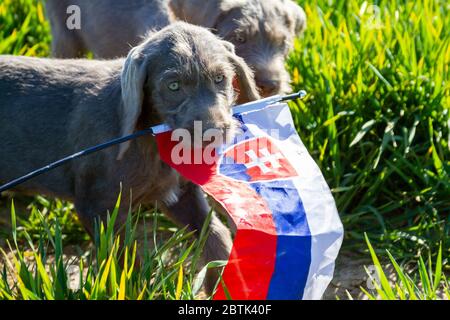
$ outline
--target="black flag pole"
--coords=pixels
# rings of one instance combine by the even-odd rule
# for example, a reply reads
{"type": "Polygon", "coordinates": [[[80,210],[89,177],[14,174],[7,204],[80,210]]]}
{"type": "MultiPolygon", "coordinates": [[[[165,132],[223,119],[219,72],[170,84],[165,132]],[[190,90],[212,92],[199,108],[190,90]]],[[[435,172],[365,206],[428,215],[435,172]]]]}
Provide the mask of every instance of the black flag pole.
{"type": "MultiPolygon", "coordinates": [[[[144,136],[156,134],[153,127],[142,130],[130,135],[112,140],[81,151],[69,156],[52,163],[21,177],[0,186],[0,193],[9,190],[22,184],[34,178],[57,168],[71,161],[103,150],[144,136]]],[[[283,96],[279,96],[279,100],[275,95],[274,102],[284,102],[299,99],[303,99],[306,95],[306,91],[302,90],[297,93],[283,96]]]]}

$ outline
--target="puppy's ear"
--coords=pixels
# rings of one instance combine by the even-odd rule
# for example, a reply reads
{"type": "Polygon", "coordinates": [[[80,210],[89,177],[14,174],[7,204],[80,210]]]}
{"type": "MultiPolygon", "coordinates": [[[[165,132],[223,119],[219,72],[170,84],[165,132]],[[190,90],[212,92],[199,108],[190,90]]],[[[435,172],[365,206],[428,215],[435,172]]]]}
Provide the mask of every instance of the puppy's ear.
{"type": "Polygon", "coordinates": [[[221,41],[222,44],[226,49],[228,51],[232,54],[235,55],[235,48],[234,44],[231,43],[231,42],[224,40],[221,41]]]}
{"type": "MultiPolygon", "coordinates": [[[[121,117],[121,136],[131,135],[136,129],[138,120],[142,112],[142,108],[144,99],[144,87],[147,76],[147,65],[151,58],[151,53],[144,53],[142,49],[144,45],[142,45],[132,49],[128,55],[125,62],[121,77],[122,103],[120,115],[121,117]]],[[[118,160],[122,159],[125,153],[128,149],[130,145],[130,141],[120,145],[118,160]]]]}
{"type": "Polygon", "coordinates": [[[292,27],[291,27],[293,31],[295,36],[299,35],[306,29],[307,25],[307,20],[306,15],[304,11],[298,4],[291,0],[286,0],[287,12],[290,18],[292,27]]]}
{"type": "Polygon", "coordinates": [[[244,59],[234,54],[234,46],[231,45],[233,52],[228,55],[230,60],[234,67],[236,72],[239,89],[239,94],[238,103],[244,103],[260,99],[260,97],[254,78],[253,72],[250,68],[245,62],[244,59]]]}

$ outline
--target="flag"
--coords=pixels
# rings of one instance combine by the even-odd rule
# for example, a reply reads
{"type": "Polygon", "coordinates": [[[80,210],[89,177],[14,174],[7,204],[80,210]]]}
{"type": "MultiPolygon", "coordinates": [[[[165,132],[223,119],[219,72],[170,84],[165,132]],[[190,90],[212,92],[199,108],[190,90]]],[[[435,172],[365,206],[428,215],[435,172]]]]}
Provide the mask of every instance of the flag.
{"type": "Polygon", "coordinates": [[[278,300],[321,299],[333,276],[335,261],[343,239],[343,228],[330,190],[320,170],[306,149],[296,131],[288,105],[272,99],[266,99],[234,108],[234,115],[241,125],[241,130],[232,142],[215,148],[215,159],[212,163],[182,164],[173,162],[172,151],[178,142],[173,141],[171,131],[160,130],[156,137],[161,159],[179,172],[182,176],[198,185],[225,208],[237,227],[231,254],[223,273],[223,281],[213,298],[217,300],[227,299],[228,295],[234,300],[278,300]]]}

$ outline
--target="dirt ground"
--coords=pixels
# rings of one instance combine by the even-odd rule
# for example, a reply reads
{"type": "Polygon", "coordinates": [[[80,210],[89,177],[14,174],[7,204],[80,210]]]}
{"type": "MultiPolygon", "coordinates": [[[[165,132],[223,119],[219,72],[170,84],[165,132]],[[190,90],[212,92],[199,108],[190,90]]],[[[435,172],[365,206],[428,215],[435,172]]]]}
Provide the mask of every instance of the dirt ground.
{"type": "Polygon", "coordinates": [[[368,267],[370,269],[372,262],[367,256],[366,258],[346,252],[341,252],[336,262],[334,277],[326,291],[323,298],[325,300],[337,300],[335,299],[345,300],[349,299],[347,292],[356,300],[366,300],[368,299],[359,287],[362,287],[370,292],[372,291],[368,287],[368,283],[370,287],[370,281],[364,266],[368,267]]]}

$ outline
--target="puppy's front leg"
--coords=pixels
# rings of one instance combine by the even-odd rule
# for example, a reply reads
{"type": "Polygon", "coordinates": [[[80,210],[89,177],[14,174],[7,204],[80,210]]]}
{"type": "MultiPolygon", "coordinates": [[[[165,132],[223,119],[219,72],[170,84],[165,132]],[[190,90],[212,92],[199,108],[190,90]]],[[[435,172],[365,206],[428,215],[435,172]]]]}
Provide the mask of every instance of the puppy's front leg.
{"type": "MultiPolygon", "coordinates": [[[[93,240],[95,240],[95,224],[99,225],[100,221],[106,226],[108,211],[111,215],[117,202],[117,198],[121,189],[120,183],[108,181],[99,170],[99,177],[91,172],[83,172],[78,175],[75,186],[75,207],[78,216],[85,229],[93,240]]],[[[122,193],[118,215],[116,219],[115,226],[116,231],[121,231],[120,235],[123,242],[124,238],[123,227],[126,220],[130,204],[129,192],[123,191],[122,193]]],[[[123,190],[130,190],[124,187],[123,190]]]]}
{"type": "MultiPolygon", "coordinates": [[[[182,188],[181,194],[177,203],[163,207],[164,213],[176,223],[181,226],[188,226],[188,230],[196,232],[198,236],[210,211],[208,203],[199,187],[191,183],[187,183],[182,188]]],[[[209,236],[206,241],[203,253],[203,263],[206,264],[209,262],[219,260],[228,260],[232,245],[232,239],[229,231],[221,221],[213,214],[209,227],[210,231],[209,236]]],[[[205,288],[208,294],[212,294],[221,270],[217,269],[210,269],[207,274],[205,288]]]]}
{"type": "MultiPolygon", "coordinates": [[[[115,202],[113,201],[108,201],[103,204],[101,200],[95,199],[90,199],[83,198],[75,200],[75,208],[80,221],[92,240],[95,240],[95,225],[99,226],[102,222],[106,229],[108,211],[111,215],[114,208],[115,202]]],[[[116,231],[119,231],[121,242],[125,239],[125,235],[123,226],[125,225],[126,217],[126,212],[128,212],[128,208],[123,198],[123,204],[120,206],[118,215],[116,219],[115,226],[116,231]]]]}

